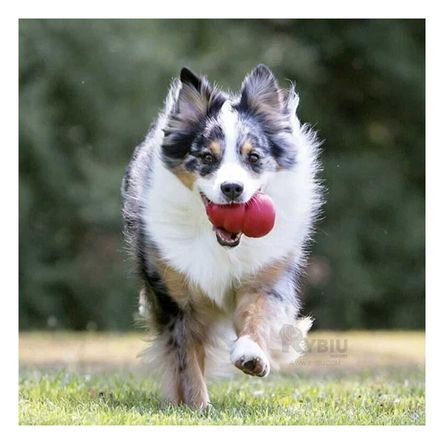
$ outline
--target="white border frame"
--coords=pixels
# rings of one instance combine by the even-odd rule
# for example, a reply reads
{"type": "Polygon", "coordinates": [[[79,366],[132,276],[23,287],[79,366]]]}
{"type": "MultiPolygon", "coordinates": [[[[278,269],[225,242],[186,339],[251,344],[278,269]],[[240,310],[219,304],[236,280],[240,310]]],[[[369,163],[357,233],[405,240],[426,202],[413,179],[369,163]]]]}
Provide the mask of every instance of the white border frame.
{"type": "Polygon", "coordinates": [[[155,4],[151,1],[99,2],[80,0],[68,3],[51,0],[37,2],[21,1],[14,5],[2,6],[1,31],[2,68],[1,73],[2,102],[1,111],[3,132],[1,152],[3,169],[2,180],[3,199],[6,203],[1,221],[5,245],[2,249],[2,275],[6,277],[3,295],[2,324],[3,352],[1,404],[4,437],[13,432],[18,441],[76,443],[87,436],[109,441],[125,439],[165,440],[167,430],[169,438],[184,441],[205,439],[208,433],[217,433],[220,439],[252,439],[266,442],[281,440],[295,441],[324,439],[328,441],[339,439],[343,442],[370,442],[382,438],[407,443],[442,435],[442,413],[440,394],[442,390],[443,361],[440,351],[440,316],[443,311],[443,295],[438,292],[442,258],[442,164],[442,156],[443,82],[444,76],[442,50],[444,24],[438,8],[439,3],[410,1],[395,2],[376,0],[364,3],[350,0],[297,2],[276,0],[263,6],[256,2],[225,1],[221,3],[205,1],[183,2],[172,0],[155,4]],[[427,302],[426,306],[427,326],[427,366],[426,370],[427,390],[426,426],[374,426],[370,427],[360,426],[246,426],[242,427],[188,426],[111,426],[66,427],[18,426],[18,297],[18,71],[18,18],[49,18],[297,18],[426,18],[427,57],[426,66],[426,111],[427,120],[426,127],[427,209],[426,213],[427,245],[427,302]]]}

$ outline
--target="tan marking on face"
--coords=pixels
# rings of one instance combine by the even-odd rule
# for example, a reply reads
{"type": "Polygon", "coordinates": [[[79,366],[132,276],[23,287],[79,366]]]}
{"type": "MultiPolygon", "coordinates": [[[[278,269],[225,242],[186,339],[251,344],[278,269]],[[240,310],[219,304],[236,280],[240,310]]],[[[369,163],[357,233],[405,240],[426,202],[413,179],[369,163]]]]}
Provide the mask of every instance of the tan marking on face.
{"type": "Polygon", "coordinates": [[[188,171],[181,166],[179,166],[173,170],[173,172],[185,186],[191,190],[192,190],[194,183],[197,179],[197,174],[193,172],[188,171]]]}
{"type": "Polygon", "coordinates": [[[213,154],[218,158],[220,158],[222,149],[220,143],[217,141],[212,141],[209,147],[213,154]]]}
{"type": "Polygon", "coordinates": [[[242,156],[246,156],[253,151],[253,146],[249,140],[247,140],[241,147],[241,152],[242,156]]]}

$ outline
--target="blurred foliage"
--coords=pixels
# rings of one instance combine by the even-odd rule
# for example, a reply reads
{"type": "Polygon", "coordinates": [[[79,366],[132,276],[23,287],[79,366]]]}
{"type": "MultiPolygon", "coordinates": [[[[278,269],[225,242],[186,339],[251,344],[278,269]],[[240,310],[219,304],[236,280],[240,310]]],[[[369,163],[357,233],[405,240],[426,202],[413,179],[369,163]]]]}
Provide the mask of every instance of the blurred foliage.
{"type": "Polygon", "coordinates": [[[423,20],[20,20],[20,50],[20,328],[131,329],[138,285],[122,246],[119,186],[127,161],[162,104],[169,82],[185,64],[227,88],[238,89],[245,74],[261,61],[269,65],[285,87],[293,79],[301,96],[300,119],[314,124],[324,142],[322,158],[324,169],[322,176],[328,189],[324,216],[318,228],[303,291],[305,313],[311,313],[321,328],[424,328],[425,111],[425,25],[423,20]]]}

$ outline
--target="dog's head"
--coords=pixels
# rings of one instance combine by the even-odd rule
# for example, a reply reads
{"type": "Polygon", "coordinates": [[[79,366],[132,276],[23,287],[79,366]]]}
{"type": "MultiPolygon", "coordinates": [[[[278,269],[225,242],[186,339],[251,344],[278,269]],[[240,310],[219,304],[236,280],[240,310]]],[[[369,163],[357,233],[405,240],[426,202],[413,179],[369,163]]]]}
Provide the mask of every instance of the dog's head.
{"type": "Polygon", "coordinates": [[[231,96],[211,85],[205,78],[197,76],[187,68],[181,69],[179,89],[164,129],[164,137],[162,147],[162,158],[165,165],[189,188],[203,197],[204,201],[208,200],[218,204],[241,203],[248,202],[255,193],[265,186],[271,175],[280,170],[290,168],[296,163],[296,151],[292,134],[291,118],[295,112],[298,100],[293,88],[288,91],[281,90],[269,68],[264,65],[259,65],[244,79],[239,96],[231,96]]]}

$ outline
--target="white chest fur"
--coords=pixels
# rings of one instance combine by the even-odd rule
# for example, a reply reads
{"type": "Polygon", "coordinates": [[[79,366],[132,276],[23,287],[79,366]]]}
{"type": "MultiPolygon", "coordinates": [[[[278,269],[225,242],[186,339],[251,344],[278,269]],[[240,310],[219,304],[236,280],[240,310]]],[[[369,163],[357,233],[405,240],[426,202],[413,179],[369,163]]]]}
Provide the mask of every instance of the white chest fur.
{"type": "Polygon", "coordinates": [[[224,248],[218,244],[211,225],[206,216],[204,206],[198,193],[191,191],[184,186],[174,174],[164,168],[158,156],[154,160],[153,173],[149,183],[144,191],[143,200],[146,204],[143,213],[147,233],[159,247],[162,257],[174,268],[185,275],[192,284],[196,285],[211,299],[220,306],[224,305],[225,296],[235,284],[270,263],[292,253],[297,266],[303,255],[303,245],[310,231],[313,208],[314,189],[313,174],[309,156],[301,156],[294,171],[284,171],[274,174],[264,191],[273,199],[276,207],[276,221],[274,229],[267,236],[257,239],[243,237],[239,246],[232,249],[224,248]]]}

